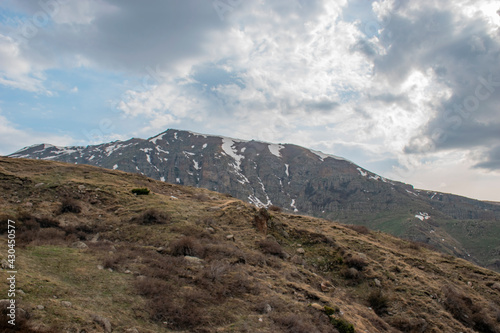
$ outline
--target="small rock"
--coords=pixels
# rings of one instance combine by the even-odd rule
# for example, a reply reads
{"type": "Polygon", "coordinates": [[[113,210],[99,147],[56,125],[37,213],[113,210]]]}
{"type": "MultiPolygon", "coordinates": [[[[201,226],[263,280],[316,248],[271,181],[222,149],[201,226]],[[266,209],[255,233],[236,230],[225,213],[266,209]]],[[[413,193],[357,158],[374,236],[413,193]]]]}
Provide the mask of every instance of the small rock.
{"type": "Polygon", "coordinates": [[[1,262],[1,268],[6,269],[10,268],[9,267],[9,264],[6,259],[2,259],[1,262]]]}
{"type": "Polygon", "coordinates": [[[35,186],[36,188],[44,185],[44,183],[37,183],[35,186]]]}
{"type": "Polygon", "coordinates": [[[226,236],[226,239],[231,241],[235,241],[235,239],[234,235],[230,234],[226,236]]]}
{"type": "Polygon", "coordinates": [[[98,315],[93,315],[93,321],[100,325],[104,327],[105,332],[112,332],[111,324],[109,320],[109,319],[106,318],[98,315]]]}
{"type": "Polygon", "coordinates": [[[138,275],[137,278],[137,280],[144,281],[147,277],[143,275],[138,275]]]}
{"type": "Polygon", "coordinates": [[[113,272],[113,269],[112,268],[108,268],[109,273],[110,272],[113,272]]]}
{"type": "Polygon", "coordinates": [[[39,310],[43,310],[46,308],[42,305],[37,305],[37,309],[39,310]]]}
{"type": "Polygon", "coordinates": [[[312,303],[310,306],[315,309],[320,311],[324,311],[324,307],[321,305],[317,303],[312,303]]]}
{"type": "Polygon", "coordinates": [[[26,294],[22,289],[18,289],[17,292],[17,293],[21,295],[25,295],[26,294]]]}
{"type": "Polygon", "coordinates": [[[24,207],[31,208],[33,207],[33,203],[29,202],[26,202],[24,205],[26,206],[24,207]]]}
{"type": "Polygon", "coordinates": [[[304,249],[300,247],[301,248],[299,248],[295,251],[299,254],[305,254],[305,250],[304,249]]]}
{"type": "Polygon", "coordinates": [[[85,243],[81,241],[79,241],[72,243],[71,246],[73,248],[81,249],[85,249],[89,247],[85,244],[85,243]]]}
{"type": "Polygon", "coordinates": [[[135,328],[131,328],[129,329],[128,329],[124,332],[129,333],[139,333],[139,331],[135,328]]]}
{"type": "Polygon", "coordinates": [[[159,247],[155,250],[159,253],[161,253],[165,252],[165,248],[163,247],[159,247]]]}
{"type": "Polygon", "coordinates": [[[379,281],[376,277],[374,280],[374,282],[377,287],[381,287],[381,284],[380,279],[379,281]]]}
{"type": "Polygon", "coordinates": [[[90,242],[92,243],[96,243],[99,239],[100,235],[98,232],[97,234],[93,236],[90,242]]]}
{"type": "Polygon", "coordinates": [[[495,290],[500,291],[500,283],[496,283],[498,282],[495,283],[490,287],[495,290]]]}
{"type": "Polygon", "coordinates": [[[263,312],[266,314],[268,314],[272,311],[272,307],[268,304],[265,304],[263,312]]]}
{"type": "Polygon", "coordinates": [[[184,259],[189,262],[187,263],[198,265],[202,265],[203,263],[203,259],[198,258],[193,256],[184,256],[184,259]]]}
{"type": "Polygon", "coordinates": [[[97,269],[99,270],[103,270],[105,268],[101,265],[97,265],[97,269]]]}
{"type": "Polygon", "coordinates": [[[78,189],[82,191],[86,189],[87,188],[83,185],[79,185],[78,188],[78,189]]]}
{"type": "Polygon", "coordinates": [[[211,227],[209,227],[205,229],[210,233],[213,234],[215,233],[215,229],[211,227]]]}
{"type": "Polygon", "coordinates": [[[259,317],[258,321],[261,322],[263,321],[263,318],[261,317],[259,317]]]}
{"type": "Polygon", "coordinates": [[[467,284],[469,287],[472,287],[472,282],[468,281],[467,284]]]}
{"type": "Polygon", "coordinates": [[[68,301],[61,301],[61,305],[65,307],[72,307],[72,303],[68,301]]]}
{"type": "Polygon", "coordinates": [[[325,292],[330,292],[336,288],[328,281],[323,281],[320,286],[322,291],[325,292]]]}
{"type": "Polygon", "coordinates": [[[305,263],[303,258],[302,257],[298,255],[295,255],[291,258],[291,262],[298,265],[304,265],[304,263],[305,263]]]}
{"type": "Polygon", "coordinates": [[[127,274],[131,274],[132,272],[129,270],[127,270],[123,273],[127,274]]]}
{"type": "Polygon", "coordinates": [[[287,231],[283,229],[280,229],[279,231],[280,235],[287,239],[290,237],[287,231]]]}

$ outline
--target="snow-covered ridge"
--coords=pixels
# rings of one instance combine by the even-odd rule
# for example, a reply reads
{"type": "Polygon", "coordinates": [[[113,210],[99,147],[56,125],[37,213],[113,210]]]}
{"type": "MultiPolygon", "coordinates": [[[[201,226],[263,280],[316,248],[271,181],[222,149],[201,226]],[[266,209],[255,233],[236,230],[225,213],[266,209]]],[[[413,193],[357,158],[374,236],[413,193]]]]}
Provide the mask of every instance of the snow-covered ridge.
{"type": "Polygon", "coordinates": [[[324,159],[329,158],[329,157],[334,159],[339,160],[346,161],[351,163],[353,163],[345,159],[344,158],[329,154],[326,154],[320,151],[312,150],[314,149],[309,149],[311,152],[318,156],[321,160],[322,161],[324,161],[324,159]]]}

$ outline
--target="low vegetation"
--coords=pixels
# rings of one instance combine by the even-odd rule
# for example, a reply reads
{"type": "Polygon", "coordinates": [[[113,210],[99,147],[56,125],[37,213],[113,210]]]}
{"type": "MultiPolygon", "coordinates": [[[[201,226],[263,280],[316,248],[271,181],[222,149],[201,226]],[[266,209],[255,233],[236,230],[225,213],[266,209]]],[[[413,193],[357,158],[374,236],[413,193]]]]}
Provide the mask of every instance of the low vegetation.
{"type": "MultiPolygon", "coordinates": [[[[53,162],[0,159],[0,179],[6,191],[0,194],[1,226],[0,247],[6,248],[6,220],[16,220],[18,282],[19,320],[17,328],[21,332],[103,332],[109,324],[114,332],[173,332],[366,332],[500,332],[500,275],[457,258],[442,255],[427,248],[385,234],[314,218],[290,215],[276,209],[260,209],[220,194],[149,180],[141,175],[131,175],[84,166],[70,166],[53,162]],[[141,197],[131,195],[131,189],[146,187],[154,194],[141,197]],[[55,199],[61,193],[65,193],[63,199],[55,199]]],[[[7,295],[5,283],[0,286],[0,293],[7,295]]],[[[2,316],[0,331],[8,327],[2,316]]],[[[0,251],[0,259],[7,259],[0,251]]]]}

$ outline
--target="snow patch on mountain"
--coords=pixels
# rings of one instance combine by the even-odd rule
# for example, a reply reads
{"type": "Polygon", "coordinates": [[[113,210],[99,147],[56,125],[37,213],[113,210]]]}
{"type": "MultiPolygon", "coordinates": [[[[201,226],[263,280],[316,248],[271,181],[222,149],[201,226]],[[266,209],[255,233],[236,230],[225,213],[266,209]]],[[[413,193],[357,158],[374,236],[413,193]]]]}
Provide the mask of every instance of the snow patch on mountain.
{"type": "Polygon", "coordinates": [[[271,153],[272,154],[279,158],[281,158],[281,150],[285,148],[283,145],[279,144],[268,144],[268,148],[271,153]]]}
{"type": "Polygon", "coordinates": [[[362,176],[364,177],[368,176],[368,173],[364,171],[360,168],[357,168],[357,169],[362,176]]]}
{"type": "Polygon", "coordinates": [[[152,144],[157,144],[158,139],[159,140],[163,140],[163,137],[168,133],[164,132],[154,137],[149,139],[148,141],[154,143],[152,144]]]}
{"type": "Polygon", "coordinates": [[[419,213],[415,215],[415,218],[417,218],[421,220],[422,221],[430,219],[432,217],[427,213],[423,212],[419,212],[419,213]]]}
{"type": "Polygon", "coordinates": [[[240,142],[244,142],[242,141],[233,139],[225,137],[222,137],[222,147],[223,151],[226,155],[231,157],[233,158],[235,162],[234,166],[236,170],[241,170],[241,160],[245,157],[242,155],[240,155],[235,147],[235,143],[240,142]]]}

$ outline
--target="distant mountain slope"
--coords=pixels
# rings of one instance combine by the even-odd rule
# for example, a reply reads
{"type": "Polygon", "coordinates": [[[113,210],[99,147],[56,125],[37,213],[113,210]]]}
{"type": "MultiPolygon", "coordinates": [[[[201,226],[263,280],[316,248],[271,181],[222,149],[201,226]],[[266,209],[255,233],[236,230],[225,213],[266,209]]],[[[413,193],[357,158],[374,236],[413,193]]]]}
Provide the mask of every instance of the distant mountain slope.
{"type": "MultiPolygon", "coordinates": [[[[209,190],[165,183],[140,175],[88,166],[46,161],[0,157],[0,247],[8,250],[7,220],[14,220],[16,229],[16,332],[46,333],[53,332],[303,332],[311,333],[390,332],[479,332],[500,333],[500,274],[458,258],[430,250],[417,244],[382,233],[317,218],[280,212],[275,209],[258,209],[253,205],[209,190]],[[148,195],[133,195],[133,189],[146,187],[152,192],[148,195]]],[[[14,332],[7,322],[8,301],[2,300],[0,304],[0,332],[14,332]]],[[[0,252],[0,273],[6,278],[9,264],[7,250],[0,252]]],[[[0,294],[8,297],[9,283],[0,283],[0,294]]]]}
{"type": "Polygon", "coordinates": [[[84,147],[58,147],[46,144],[31,146],[14,153],[10,157],[52,160],[78,164],[87,164],[141,174],[170,183],[194,186],[229,194],[242,200],[261,206],[277,205],[290,212],[306,214],[346,223],[359,224],[432,245],[441,250],[495,269],[500,269],[500,244],[492,242],[482,242],[482,237],[500,237],[500,206],[449,194],[414,189],[411,185],[386,179],[340,157],[325,154],[291,144],[273,144],[255,141],[246,141],[171,129],[149,139],[134,139],[84,147]]]}

